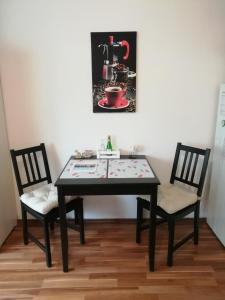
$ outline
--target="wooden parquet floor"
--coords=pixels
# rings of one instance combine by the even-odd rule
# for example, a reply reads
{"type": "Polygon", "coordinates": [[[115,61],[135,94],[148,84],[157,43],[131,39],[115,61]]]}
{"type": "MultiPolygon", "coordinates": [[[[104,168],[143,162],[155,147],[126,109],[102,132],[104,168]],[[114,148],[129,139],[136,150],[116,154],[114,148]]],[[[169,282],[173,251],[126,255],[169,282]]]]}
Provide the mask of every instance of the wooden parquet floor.
{"type": "MultiPolygon", "coordinates": [[[[134,300],[204,300],[225,300],[225,251],[206,224],[202,222],[200,226],[200,242],[198,246],[194,246],[191,241],[187,243],[175,253],[174,266],[170,268],[166,266],[167,234],[166,224],[160,225],[157,230],[156,271],[152,273],[148,272],[147,247],[147,232],[142,233],[143,241],[139,246],[135,242],[135,226],[132,221],[122,222],[96,222],[86,223],[86,245],[80,245],[78,233],[69,229],[70,248],[70,273],[63,273],[61,263],[61,252],[59,238],[59,229],[57,225],[52,237],[53,268],[46,268],[44,253],[35,245],[31,242],[25,247],[22,242],[21,225],[17,226],[1,249],[0,254],[0,299],[41,300],[134,300]]],[[[191,228],[190,220],[184,220],[177,224],[176,237],[180,238],[182,233],[187,233],[191,228]]],[[[41,237],[41,229],[37,226],[32,224],[32,231],[41,237]]]]}

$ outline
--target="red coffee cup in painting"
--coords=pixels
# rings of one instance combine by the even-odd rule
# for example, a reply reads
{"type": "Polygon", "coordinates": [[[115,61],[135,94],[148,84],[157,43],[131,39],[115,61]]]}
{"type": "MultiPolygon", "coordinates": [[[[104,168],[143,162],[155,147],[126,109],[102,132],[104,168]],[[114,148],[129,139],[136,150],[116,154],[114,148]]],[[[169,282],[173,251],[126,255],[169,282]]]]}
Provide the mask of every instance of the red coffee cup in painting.
{"type": "Polygon", "coordinates": [[[125,93],[125,89],[124,91],[120,86],[110,86],[112,87],[107,87],[105,90],[105,94],[108,102],[108,106],[119,106],[123,97],[125,93]]]}

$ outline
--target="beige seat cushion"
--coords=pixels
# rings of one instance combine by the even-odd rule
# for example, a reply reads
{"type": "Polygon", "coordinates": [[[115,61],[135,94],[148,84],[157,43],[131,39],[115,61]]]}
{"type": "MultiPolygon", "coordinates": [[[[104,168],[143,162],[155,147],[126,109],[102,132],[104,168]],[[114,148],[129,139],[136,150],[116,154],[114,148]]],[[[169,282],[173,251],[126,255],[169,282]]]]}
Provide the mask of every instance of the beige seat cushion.
{"type": "MultiPolygon", "coordinates": [[[[159,186],[158,195],[158,206],[162,208],[165,211],[170,214],[172,214],[196,202],[198,198],[197,199],[197,194],[190,190],[184,185],[180,186],[173,184],[167,183],[169,184],[164,184],[159,186]]],[[[149,201],[150,199],[149,195],[143,195],[139,197],[146,199],[145,200],[149,201]]]]}
{"type": "MultiPolygon", "coordinates": [[[[23,203],[39,213],[44,214],[46,214],[51,210],[56,207],[58,207],[58,199],[57,188],[52,184],[46,184],[42,186],[29,192],[22,194],[20,198],[23,203]]],[[[72,200],[72,197],[66,197],[66,203],[67,203],[72,200]]]]}
{"type": "Polygon", "coordinates": [[[165,184],[161,186],[160,186],[159,190],[158,201],[158,206],[159,206],[165,211],[170,214],[172,214],[192,204],[194,204],[197,200],[197,194],[191,191],[183,185],[182,187],[172,184],[168,183],[170,184],[165,184]]]}

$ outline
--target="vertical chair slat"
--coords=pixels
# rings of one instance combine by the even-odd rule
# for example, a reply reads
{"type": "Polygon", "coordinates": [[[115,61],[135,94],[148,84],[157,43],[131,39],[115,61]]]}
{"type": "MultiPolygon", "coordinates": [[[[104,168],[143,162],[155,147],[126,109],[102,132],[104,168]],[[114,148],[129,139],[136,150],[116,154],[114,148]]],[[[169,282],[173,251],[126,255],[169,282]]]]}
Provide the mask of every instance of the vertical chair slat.
{"type": "Polygon", "coordinates": [[[176,149],[174,161],[173,165],[170,179],[170,183],[172,183],[173,185],[174,181],[176,175],[177,167],[179,159],[179,155],[181,146],[182,145],[181,143],[177,143],[177,147],[176,149]]]}
{"type": "Polygon", "coordinates": [[[18,166],[17,159],[15,154],[15,150],[11,149],[10,151],[13,165],[15,173],[16,182],[18,187],[20,197],[23,193],[22,183],[21,180],[18,166]]]}
{"type": "Polygon", "coordinates": [[[31,156],[30,152],[29,154],[28,152],[28,158],[30,166],[31,172],[33,177],[33,181],[37,180],[36,179],[36,178],[34,170],[32,161],[31,156]]]}
{"type": "Polygon", "coordinates": [[[36,152],[33,152],[34,159],[35,163],[38,176],[38,180],[42,179],[41,178],[41,176],[38,162],[36,152]]]}
{"type": "Polygon", "coordinates": [[[202,193],[204,183],[207,169],[208,162],[210,154],[210,150],[208,147],[205,152],[205,157],[203,163],[202,170],[199,182],[199,187],[197,193],[198,196],[200,197],[202,193]]]}
{"type": "Polygon", "coordinates": [[[44,143],[41,143],[40,145],[42,148],[43,158],[45,166],[46,174],[46,175],[48,179],[48,183],[51,183],[52,182],[51,177],[50,171],[48,163],[47,155],[44,143]]]}
{"type": "Polygon", "coordinates": [[[191,153],[189,160],[188,166],[186,174],[185,180],[188,180],[191,166],[193,157],[193,153],[191,153]]]}
{"type": "Polygon", "coordinates": [[[22,157],[23,161],[26,174],[28,183],[30,183],[31,182],[29,173],[26,160],[25,155],[26,154],[22,154],[22,157]]]}
{"type": "Polygon", "coordinates": [[[199,155],[197,154],[196,154],[193,168],[192,172],[191,181],[193,184],[196,169],[198,161],[198,159],[199,155]]]}
{"type": "Polygon", "coordinates": [[[185,167],[186,167],[186,164],[188,153],[189,152],[185,151],[185,156],[183,164],[180,178],[183,179],[185,167]]]}

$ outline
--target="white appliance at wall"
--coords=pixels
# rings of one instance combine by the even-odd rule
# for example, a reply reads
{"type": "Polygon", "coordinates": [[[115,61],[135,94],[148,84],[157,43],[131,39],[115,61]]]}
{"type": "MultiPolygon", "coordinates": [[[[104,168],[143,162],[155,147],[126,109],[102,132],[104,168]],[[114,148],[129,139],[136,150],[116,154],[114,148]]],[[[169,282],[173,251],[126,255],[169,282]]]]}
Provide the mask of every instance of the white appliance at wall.
{"type": "Polygon", "coordinates": [[[208,206],[207,221],[209,225],[223,245],[225,246],[225,84],[222,84],[220,88],[219,101],[216,126],[215,142],[213,151],[213,155],[212,174],[210,188],[209,201],[208,206]]]}
{"type": "Polygon", "coordinates": [[[9,151],[7,132],[6,128],[4,112],[4,108],[2,96],[1,91],[1,86],[0,89],[0,247],[16,224],[16,206],[14,190],[13,178],[11,165],[11,161],[9,151]]]}

